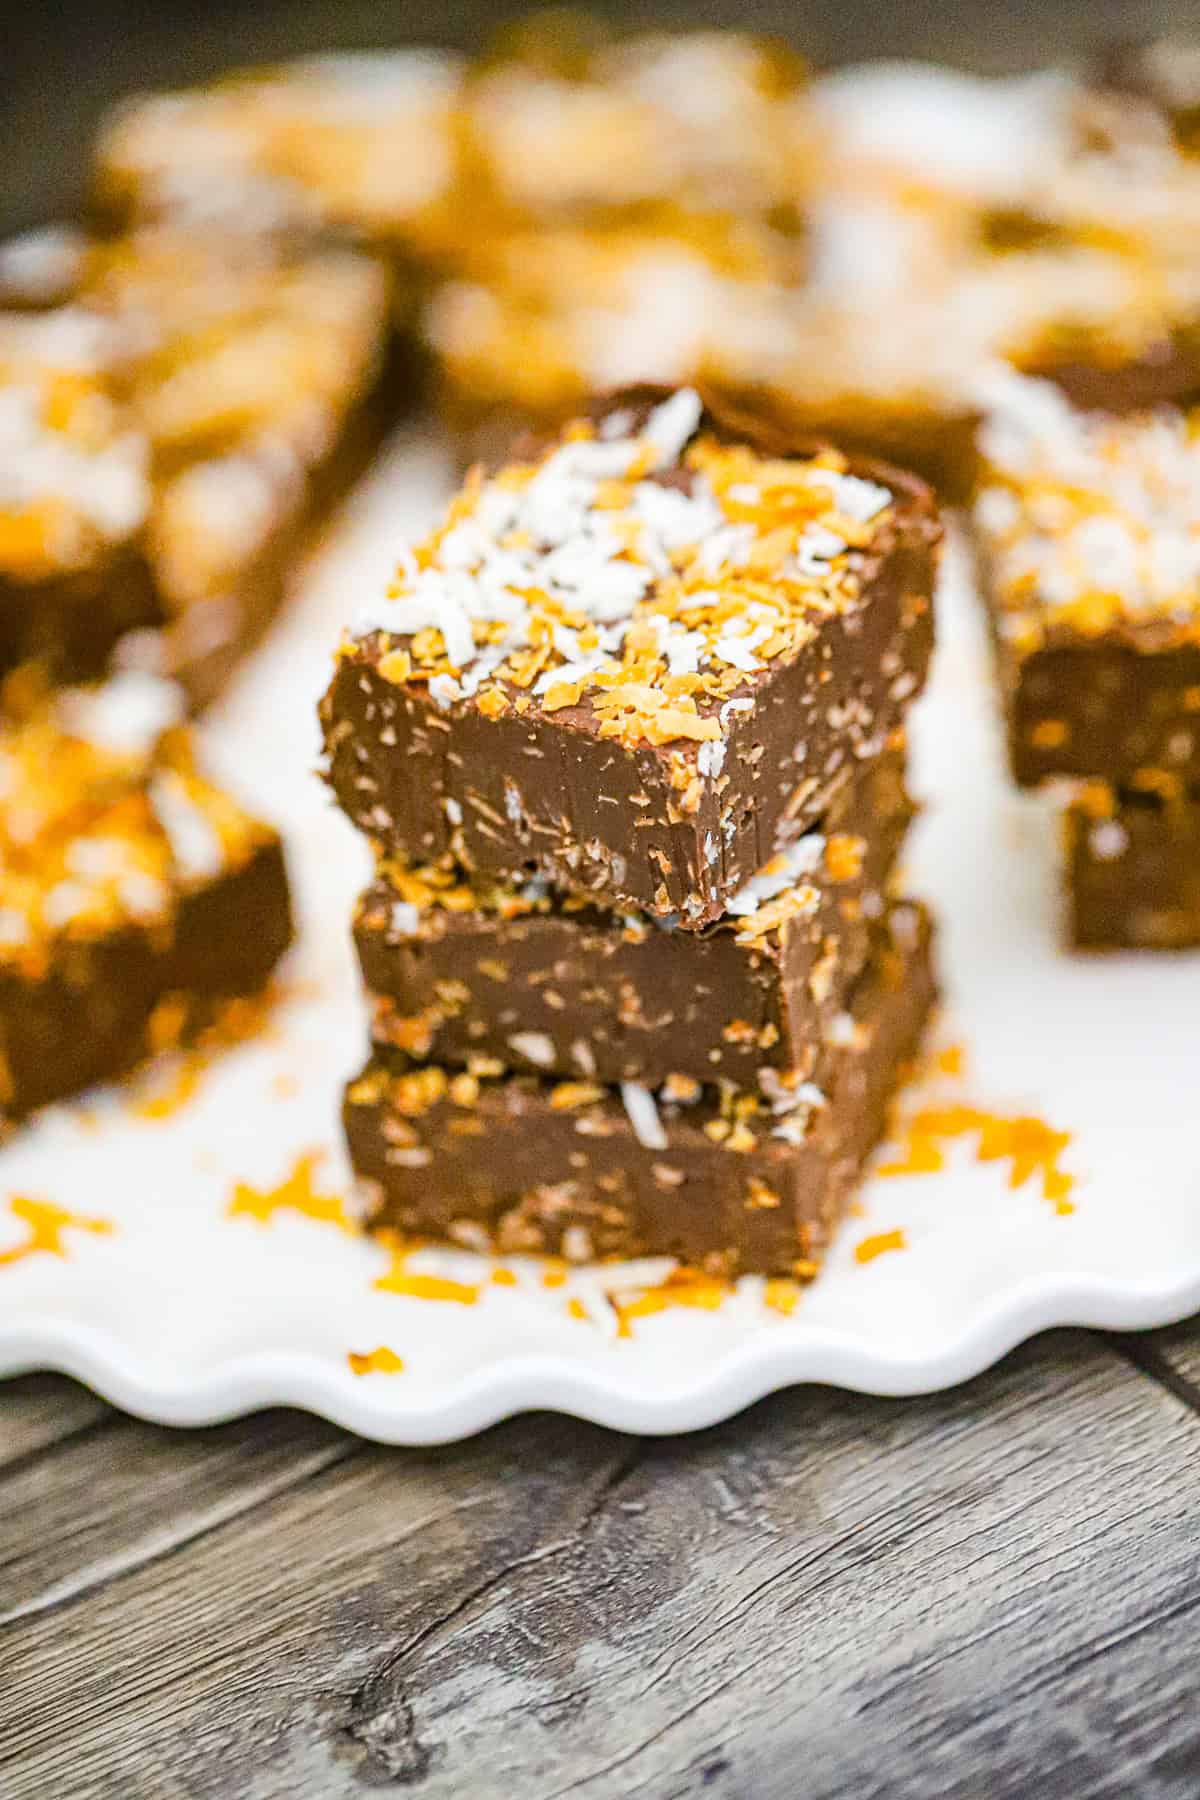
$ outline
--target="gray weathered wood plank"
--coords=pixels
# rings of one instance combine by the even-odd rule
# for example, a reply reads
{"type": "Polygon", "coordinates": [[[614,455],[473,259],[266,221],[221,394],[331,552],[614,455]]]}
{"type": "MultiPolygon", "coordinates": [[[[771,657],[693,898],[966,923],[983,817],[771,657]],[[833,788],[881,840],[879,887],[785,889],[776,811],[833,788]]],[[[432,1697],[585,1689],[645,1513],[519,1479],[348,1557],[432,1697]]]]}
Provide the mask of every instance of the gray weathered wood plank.
{"type": "Polygon", "coordinates": [[[359,1442],[316,1418],[277,1412],[239,1421],[219,1431],[172,1433],[127,1417],[111,1415],[100,1446],[85,1434],[63,1437],[49,1466],[44,1459],[25,1460],[0,1471],[0,1510],[17,1524],[0,1536],[0,1631],[20,1618],[56,1608],[235,1519],[317,1473],[361,1451],[359,1442]]]}
{"type": "Polygon", "coordinates": [[[9,1379],[0,1386],[0,1478],[7,1467],[28,1461],[49,1451],[62,1440],[94,1426],[112,1416],[109,1406],[80,1386],[55,1377],[40,1374],[9,1379]]]}
{"type": "MultiPolygon", "coordinates": [[[[464,1446],[411,1454],[368,1449],[256,1493],[254,1422],[214,1432],[182,1485],[172,1467],[181,1441],[139,1426],[123,1444],[107,1432],[80,1464],[69,1443],[41,1472],[59,1546],[49,1558],[29,1552],[29,1503],[0,1488],[8,1528],[16,1530],[19,1619],[5,1634],[0,1702],[0,1792],[19,1800],[62,1792],[90,1800],[346,1798],[396,1783],[424,1796],[718,1797],[722,1800],[1006,1800],[1035,1793],[1091,1800],[1194,1798],[1200,1739],[1194,1688],[1200,1419],[1102,1342],[1064,1333],[1042,1340],[960,1392],[903,1404],[802,1389],[764,1403],[735,1424],[685,1440],[638,1444],[563,1419],[520,1419],[464,1446]],[[107,1567],[112,1538],[72,1520],[120,1519],[140,1491],[152,1529],[126,1533],[123,1568],[107,1567]],[[178,1548],[168,1549],[170,1507],[181,1507],[178,1548]]],[[[289,1421],[262,1454],[282,1463],[289,1421]]]]}

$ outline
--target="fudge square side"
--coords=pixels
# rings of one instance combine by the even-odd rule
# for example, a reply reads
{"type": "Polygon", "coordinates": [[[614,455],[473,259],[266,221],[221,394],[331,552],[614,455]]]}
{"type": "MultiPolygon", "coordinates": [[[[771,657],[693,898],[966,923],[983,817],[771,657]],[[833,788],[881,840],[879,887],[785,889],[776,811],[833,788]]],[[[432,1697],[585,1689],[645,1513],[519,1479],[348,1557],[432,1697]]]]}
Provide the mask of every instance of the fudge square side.
{"type": "Polygon", "coordinates": [[[847,781],[819,827],[795,840],[732,898],[728,915],[701,933],[686,933],[549,889],[541,882],[468,880],[454,867],[385,865],[358,906],[355,945],[373,1010],[373,1044],[456,1066],[497,1066],[615,1083],[672,1081],[682,1094],[719,1079],[782,1095],[811,1077],[822,1040],[844,1008],[886,908],[886,894],[913,809],[904,785],[902,745],[847,781]]]}
{"type": "Polygon", "coordinates": [[[52,705],[0,732],[0,1130],[37,1108],[125,1072],[149,1054],[172,1046],[216,1016],[225,1001],[251,995],[263,985],[292,937],[292,920],[284,857],[278,835],[205,779],[195,765],[189,736],[173,723],[180,700],[170,685],[130,673],[97,690],[64,689],[52,705]]]}
{"type": "Polygon", "coordinates": [[[507,876],[534,876],[697,929],[719,917],[733,896],[771,857],[819,819],[844,768],[879,755],[925,679],[932,641],[931,598],[942,532],[931,492],[916,478],[818,446],[796,446],[705,402],[697,390],[640,389],[615,395],[548,446],[527,448],[489,479],[475,471],[434,536],[401,563],[391,594],[374,604],[339,648],[334,678],[321,706],[329,778],[341,807],[383,852],[428,861],[450,854],[467,869],[507,876]]]}
{"type": "Polygon", "coordinates": [[[394,372],[382,366],[389,311],[388,282],[373,259],[346,252],[306,252],[295,246],[217,242],[211,237],[148,229],[106,242],[36,233],[0,247],[0,676],[29,664],[58,685],[101,678],[113,668],[138,667],[178,679],[196,708],[211,703],[261,636],[286,597],[286,580],[310,527],[354,477],[383,430],[394,372]],[[62,277],[40,310],[12,277],[38,271],[62,277]]]}
{"type": "Polygon", "coordinates": [[[155,624],[159,610],[140,542],[152,504],[148,443],[124,413],[104,323],[71,306],[43,314],[6,309],[0,296],[0,677],[21,662],[35,661],[65,680],[83,679],[102,669],[114,643],[124,633],[155,624]]]}
{"type": "Polygon", "coordinates": [[[1182,950],[1200,947],[1200,794],[1182,795],[1165,800],[1156,794],[1117,792],[1102,781],[1084,784],[1068,806],[1065,816],[1068,933],[1072,945],[1081,950],[1182,950]]]}
{"type": "Polygon", "coordinates": [[[1014,775],[1023,786],[1061,775],[1099,778],[1115,785],[1169,793],[1200,787],[1200,447],[1196,412],[1170,407],[1126,416],[1077,410],[1050,384],[1013,375],[993,384],[990,413],[981,432],[982,474],[972,518],[1002,685],[1014,775]]]}
{"type": "Polygon", "coordinates": [[[905,905],[892,916],[897,939],[873,958],[851,1003],[852,1028],[822,1059],[823,1094],[778,1114],[766,1098],[731,1087],[708,1088],[690,1104],[635,1083],[616,1091],[594,1084],[518,1075],[484,1079],[429,1063],[404,1067],[377,1058],[347,1090],[344,1117],[352,1162],[373,1210],[372,1224],[484,1251],[560,1254],[574,1262],[664,1254],[730,1279],[748,1272],[809,1277],[840,1221],[871,1150],[885,1130],[889,1106],[905,1062],[915,1053],[934,995],[928,921],[918,908],[905,905]]]}

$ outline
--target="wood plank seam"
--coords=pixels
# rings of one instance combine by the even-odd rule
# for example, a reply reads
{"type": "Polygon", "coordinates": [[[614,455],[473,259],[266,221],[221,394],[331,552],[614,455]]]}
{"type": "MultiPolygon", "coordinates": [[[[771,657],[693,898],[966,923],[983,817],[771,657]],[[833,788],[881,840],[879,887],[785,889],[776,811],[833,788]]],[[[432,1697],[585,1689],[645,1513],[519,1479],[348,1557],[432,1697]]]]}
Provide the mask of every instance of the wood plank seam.
{"type": "Polygon", "coordinates": [[[1116,1351],[1141,1373],[1166,1389],[1192,1412],[1200,1416],[1200,1386],[1174,1365],[1153,1337],[1144,1337],[1130,1334],[1111,1337],[1107,1340],[1116,1351]]]}
{"type": "Polygon", "coordinates": [[[417,1783],[429,1772],[435,1754],[417,1735],[413,1712],[403,1687],[403,1671],[412,1658],[445,1637],[448,1632],[478,1610],[480,1603],[514,1574],[578,1548],[581,1539],[612,1500],[612,1495],[630,1478],[655,1441],[634,1439],[625,1443],[611,1467],[594,1486],[575,1524],[567,1534],[510,1559],[477,1584],[455,1604],[390,1653],[351,1695],[340,1736],[357,1755],[358,1771],[363,1780],[417,1783]]]}
{"type": "Polygon", "coordinates": [[[243,1521],[259,1507],[273,1501],[367,1453],[367,1444],[349,1438],[303,1461],[279,1479],[245,1496],[245,1502],[208,1516],[182,1535],[157,1538],[83,1571],[78,1579],[65,1581],[0,1614],[0,1629],[47,1613],[59,1611],[91,1597],[150,1566],[166,1561],[181,1551],[243,1521]]]}

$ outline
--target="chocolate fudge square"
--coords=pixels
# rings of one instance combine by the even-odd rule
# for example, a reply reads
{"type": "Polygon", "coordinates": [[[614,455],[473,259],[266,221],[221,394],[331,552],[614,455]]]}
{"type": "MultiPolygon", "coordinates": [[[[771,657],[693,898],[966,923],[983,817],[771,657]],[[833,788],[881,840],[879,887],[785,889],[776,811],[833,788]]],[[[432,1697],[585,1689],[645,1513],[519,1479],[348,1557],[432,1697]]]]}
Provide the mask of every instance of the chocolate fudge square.
{"type": "Polygon", "coordinates": [[[98,689],[67,689],[32,716],[0,729],[0,1129],[35,1109],[122,1073],[212,1019],[223,1001],[252,994],[264,983],[292,937],[289,893],[280,838],[198,772],[188,734],[174,723],[180,700],[169,685],[132,673],[98,689]]]}
{"type": "MultiPolygon", "coordinates": [[[[57,684],[100,677],[114,666],[136,666],[179,679],[196,707],[213,700],[277,612],[309,528],[357,473],[385,423],[383,351],[388,329],[388,286],[373,259],[345,251],[310,251],[147,229],[107,242],[78,239],[45,308],[22,305],[11,272],[0,317],[0,674],[30,663],[57,684]]],[[[26,279],[46,250],[10,243],[7,258],[26,279]]]]}
{"type": "Polygon", "coordinates": [[[588,406],[589,397],[618,378],[736,383],[742,368],[790,343],[805,255],[798,241],[762,218],[711,216],[700,231],[685,232],[676,218],[654,214],[624,219],[489,231],[428,299],[422,330],[435,359],[437,408],[465,467],[475,460],[500,465],[516,437],[530,430],[553,431],[588,406]]]}
{"type": "Polygon", "coordinates": [[[796,226],[820,165],[819,135],[808,102],[806,65],[779,41],[750,33],[696,30],[613,33],[595,18],[571,17],[556,9],[506,29],[496,47],[469,74],[462,89],[460,135],[464,150],[460,204],[465,225],[513,223],[543,228],[564,222],[599,222],[626,217],[672,220],[683,237],[683,223],[723,215],[743,219],[769,216],[796,226]]]}
{"type": "Polygon", "coordinates": [[[795,840],[732,898],[728,914],[702,932],[690,933],[548,889],[544,883],[470,881],[456,868],[385,864],[360,903],[355,922],[356,946],[372,1009],[375,1046],[459,1066],[502,1063],[516,1070],[615,1082],[674,1082],[683,1091],[719,1079],[779,1094],[811,1078],[823,1038],[844,1006],[886,909],[886,893],[913,808],[904,787],[902,750],[897,748],[847,782],[819,827],[795,840]]]}
{"type": "Polygon", "coordinates": [[[0,676],[17,664],[34,659],[69,680],[96,673],[122,633],[152,624],[158,611],[140,543],[152,502],[148,444],[120,400],[114,335],[106,322],[73,305],[46,311],[0,309],[0,676]]]}
{"type": "Polygon", "coordinates": [[[490,478],[475,472],[430,540],[402,559],[393,584],[342,643],[322,710],[329,779],[345,813],[384,853],[428,862],[449,855],[475,873],[536,877],[699,930],[716,919],[755,872],[821,817],[844,770],[878,757],[925,679],[932,641],[931,600],[942,530],[930,491],[916,479],[880,465],[853,463],[832,448],[794,446],[705,403],[697,390],[634,390],[608,400],[547,447],[531,447],[490,478]]]}
{"type": "Polygon", "coordinates": [[[481,1076],[428,1063],[405,1066],[376,1059],[347,1090],[344,1115],[352,1162],[373,1208],[373,1224],[478,1250],[561,1254],[573,1262],[663,1254],[728,1278],[750,1272],[807,1276],[829,1243],[878,1138],[903,1067],[915,1051],[934,996],[928,925],[920,909],[904,905],[891,918],[896,939],[874,956],[853,997],[846,1026],[823,1051],[819,1083],[778,1103],[728,1085],[685,1095],[630,1082],[615,1092],[596,1083],[521,1075],[481,1076]]]}
{"type": "Polygon", "coordinates": [[[1200,451],[1195,412],[1171,406],[1125,416],[1077,410],[1050,384],[1013,375],[997,387],[981,437],[983,472],[972,515],[1001,679],[1014,774],[1026,786],[1056,775],[1076,775],[1167,794],[1200,785],[1200,451]]]}
{"type": "Polygon", "coordinates": [[[155,221],[242,236],[325,235],[409,252],[422,242],[451,200],[459,66],[452,54],[406,49],[305,57],[272,66],[234,71],[205,87],[131,96],[102,119],[94,159],[93,204],[100,217],[120,227],[133,221],[155,221]]]}

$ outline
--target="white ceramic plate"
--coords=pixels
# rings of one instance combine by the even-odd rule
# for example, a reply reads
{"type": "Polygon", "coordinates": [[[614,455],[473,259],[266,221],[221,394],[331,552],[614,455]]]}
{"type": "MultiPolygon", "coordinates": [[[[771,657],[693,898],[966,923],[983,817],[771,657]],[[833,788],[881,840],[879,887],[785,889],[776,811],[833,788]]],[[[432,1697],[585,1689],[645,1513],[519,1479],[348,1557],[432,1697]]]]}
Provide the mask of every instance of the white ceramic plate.
{"type": "Polygon", "coordinates": [[[304,928],[272,1032],[217,1059],[189,1101],[159,1120],[140,1116],[127,1092],[52,1112],[0,1152],[0,1371],[60,1368],[128,1410],[174,1425],[207,1422],[273,1403],[305,1407],[375,1439],[413,1443],[454,1439],[525,1407],[555,1408],[638,1432],[677,1431],[716,1422],[780,1385],[811,1380],[894,1395],[932,1389],[970,1377],[1033,1331],[1061,1323],[1133,1329],[1165,1323],[1200,1307],[1200,1154],[1197,1101],[1200,958],[1079,960],[1057,949],[1054,808],[1006,785],[982,641],[962,557],[954,557],[942,597],[937,675],[914,725],[914,783],[928,806],[909,853],[910,884],[936,907],[946,1005],[935,1042],[966,1046],[963,1074],[932,1073],[903,1107],[970,1106],[1000,1117],[1032,1117],[1071,1136],[1058,1165],[1074,1179],[1072,1213],[1057,1211],[1036,1176],[1012,1188],[1012,1160],[977,1161],[977,1131],[949,1141],[941,1172],[872,1178],[824,1271],[788,1316],[765,1304],[761,1282],[749,1280],[714,1309],[672,1307],[635,1318],[621,1337],[603,1282],[636,1292],[664,1271],[582,1272],[548,1286],[544,1267],[508,1260],[498,1285],[488,1264],[461,1254],[417,1252],[404,1271],[453,1278],[475,1301],[415,1297],[376,1285],[392,1266],[387,1252],[364,1238],[285,1207],[257,1219],[252,1194],[275,1190],[307,1152],[318,1194],[347,1192],[337,1121],[340,1083],[363,1057],[364,1024],[346,935],[352,900],[365,875],[363,850],[308,772],[316,758],[315,706],[339,624],[390,568],[397,535],[423,528],[449,479],[438,453],[410,433],[353,501],[335,537],[307,571],[295,608],[208,731],[214,761],[288,833],[304,928]],[[58,1248],[11,1256],[29,1235],[22,1198],[109,1228],[62,1227],[58,1248]],[[387,1347],[404,1363],[399,1372],[354,1373],[348,1357],[387,1347]],[[899,1231],[906,1247],[858,1261],[862,1240],[899,1231]]]}

